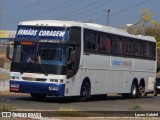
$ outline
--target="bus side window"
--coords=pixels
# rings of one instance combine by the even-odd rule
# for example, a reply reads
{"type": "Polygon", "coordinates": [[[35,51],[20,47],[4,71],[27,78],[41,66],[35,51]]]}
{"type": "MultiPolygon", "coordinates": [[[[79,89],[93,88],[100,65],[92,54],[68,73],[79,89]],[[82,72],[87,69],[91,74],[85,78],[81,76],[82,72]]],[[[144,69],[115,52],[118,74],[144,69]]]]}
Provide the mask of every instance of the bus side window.
{"type": "Polygon", "coordinates": [[[156,58],[156,44],[155,43],[151,43],[151,58],[156,58]]]}
{"type": "Polygon", "coordinates": [[[117,54],[122,54],[122,49],[123,51],[122,46],[122,38],[117,36],[113,36],[112,39],[112,53],[117,54]]]}
{"type": "Polygon", "coordinates": [[[92,37],[91,34],[92,36],[91,31],[85,30],[84,33],[84,48],[85,50],[89,50],[92,49],[92,40],[91,42],[92,37]]]}
{"type": "Polygon", "coordinates": [[[143,56],[143,45],[141,41],[134,41],[134,55],[137,56],[143,56]]]}
{"type": "Polygon", "coordinates": [[[97,51],[99,49],[98,46],[98,36],[99,36],[97,32],[89,30],[84,30],[84,49],[86,50],[93,51],[97,51]]]}
{"type": "Polygon", "coordinates": [[[106,48],[105,49],[105,44],[106,40],[105,42],[105,36],[104,35],[100,35],[100,51],[104,52],[106,48]]]}
{"type": "Polygon", "coordinates": [[[151,50],[150,46],[151,48],[150,44],[145,42],[143,45],[143,53],[144,57],[151,57],[151,50]]]}
{"type": "Polygon", "coordinates": [[[100,50],[101,52],[105,52],[109,53],[110,52],[110,48],[112,47],[110,47],[111,39],[110,41],[110,36],[108,36],[101,34],[100,37],[100,50]]]}
{"type": "Polygon", "coordinates": [[[109,52],[110,54],[111,46],[111,41],[110,36],[107,36],[106,41],[107,39],[106,45],[108,54],[109,52]]]}
{"type": "Polygon", "coordinates": [[[128,38],[124,38],[123,41],[123,51],[124,55],[133,55],[133,41],[128,38]]]}

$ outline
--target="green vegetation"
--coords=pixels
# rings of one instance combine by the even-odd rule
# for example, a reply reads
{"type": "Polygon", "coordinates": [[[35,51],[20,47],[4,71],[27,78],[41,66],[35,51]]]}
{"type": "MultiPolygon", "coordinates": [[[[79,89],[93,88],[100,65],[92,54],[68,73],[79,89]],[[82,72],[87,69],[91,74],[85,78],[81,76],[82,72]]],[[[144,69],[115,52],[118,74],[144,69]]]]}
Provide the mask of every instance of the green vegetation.
{"type": "Polygon", "coordinates": [[[133,107],[132,108],[133,111],[139,111],[143,110],[141,106],[140,107],[140,102],[138,101],[131,100],[130,102],[133,107]]]}
{"type": "Polygon", "coordinates": [[[141,109],[141,107],[137,104],[136,103],[133,107],[133,111],[140,111],[141,109]]]}
{"type": "MultiPolygon", "coordinates": [[[[132,34],[139,35],[151,36],[156,37],[154,38],[158,41],[156,42],[160,42],[160,22],[153,20],[152,17],[153,14],[150,9],[144,9],[140,10],[141,15],[140,19],[137,23],[130,26],[125,25],[120,28],[123,29],[127,31],[132,34]]],[[[158,49],[158,67],[160,67],[160,49],[158,49]]]]}
{"type": "Polygon", "coordinates": [[[70,116],[68,117],[74,117],[87,116],[85,113],[86,112],[78,111],[80,110],[71,106],[60,106],[59,110],[55,113],[60,116],[66,117],[70,116]]]}
{"type": "Polygon", "coordinates": [[[8,103],[1,103],[0,106],[0,111],[6,112],[9,111],[16,110],[14,106],[8,103]]]}

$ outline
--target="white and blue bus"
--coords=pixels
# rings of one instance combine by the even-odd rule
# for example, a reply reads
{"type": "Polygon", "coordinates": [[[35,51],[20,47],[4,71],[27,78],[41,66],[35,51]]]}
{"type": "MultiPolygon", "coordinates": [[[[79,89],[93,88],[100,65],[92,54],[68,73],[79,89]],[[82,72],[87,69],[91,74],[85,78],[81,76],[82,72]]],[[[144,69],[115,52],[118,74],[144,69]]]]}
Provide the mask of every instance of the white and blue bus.
{"type": "MultiPolygon", "coordinates": [[[[156,54],[156,41],[153,37],[132,35],[122,30],[106,26],[90,23],[83,23],[71,21],[47,20],[39,20],[35,21],[28,21],[19,23],[14,43],[14,48],[11,66],[10,92],[29,93],[34,98],[44,98],[47,96],[79,96],[81,101],[85,101],[89,99],[91,95],[96,95],[117,94],[121,94],[122,96],[134,98],[145,95],[144,94],[154,90],[154,85],[157,61],[156,54]]],[[[11,54],[8,52],[7,57],[11,54]]]]}

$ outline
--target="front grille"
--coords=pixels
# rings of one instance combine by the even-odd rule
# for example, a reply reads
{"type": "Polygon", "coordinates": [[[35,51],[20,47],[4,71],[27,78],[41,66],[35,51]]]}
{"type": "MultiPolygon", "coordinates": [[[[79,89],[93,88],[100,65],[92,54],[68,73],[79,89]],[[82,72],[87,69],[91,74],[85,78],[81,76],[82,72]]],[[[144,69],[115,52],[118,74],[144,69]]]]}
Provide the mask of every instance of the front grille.
{"type": "Polygon", "coordinates": [[[48,79],[42,78],[32,78],[26,77],[22,77],[23,80],[30,81],[46,81],[48,79]]]}
{"type": "Polygon", "coordinates": [[[23,77],[22,78],[23,80],[32,81],[36,81],[36,78],[23,77]]]}

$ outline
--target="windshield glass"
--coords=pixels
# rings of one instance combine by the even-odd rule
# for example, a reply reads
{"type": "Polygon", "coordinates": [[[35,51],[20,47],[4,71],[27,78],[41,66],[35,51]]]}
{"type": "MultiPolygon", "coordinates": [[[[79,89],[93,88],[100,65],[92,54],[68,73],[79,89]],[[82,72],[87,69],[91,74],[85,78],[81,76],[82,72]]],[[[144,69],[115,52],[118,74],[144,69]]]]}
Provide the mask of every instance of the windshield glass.
{"type": "Polygon", "coordinates": [[[35,62],[41,64],[51,64],[56,65],[58,64],[65,65],[66,61],[66,45],[62,44],[46,43],[36,43],[30,42],[30,44],[23,44],[19,42],[17,43],[15,43],[14,54],[13,58],[13,62],[22,63],[35,62]]]}
{"type": "Polygon", "coordinates": [[[40,63],[43,64],[60,64],[64,65],[66,61],[66,45],[60,44],[43,43],[42,43],[40,43],[38,49],[38,58],[40,63]]]}

